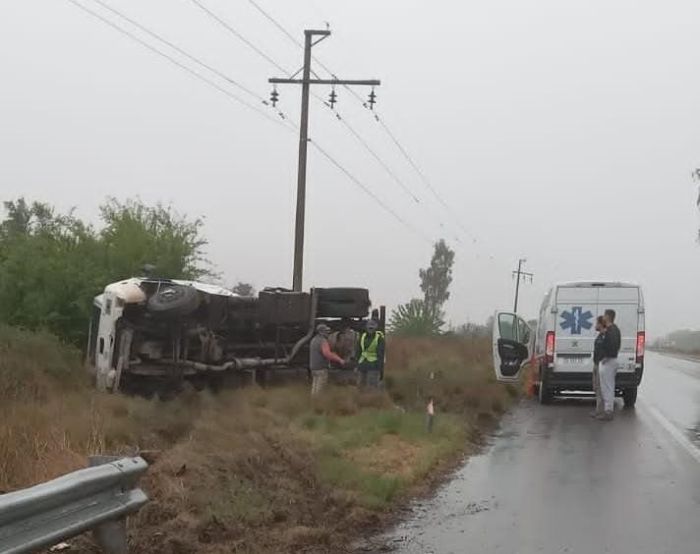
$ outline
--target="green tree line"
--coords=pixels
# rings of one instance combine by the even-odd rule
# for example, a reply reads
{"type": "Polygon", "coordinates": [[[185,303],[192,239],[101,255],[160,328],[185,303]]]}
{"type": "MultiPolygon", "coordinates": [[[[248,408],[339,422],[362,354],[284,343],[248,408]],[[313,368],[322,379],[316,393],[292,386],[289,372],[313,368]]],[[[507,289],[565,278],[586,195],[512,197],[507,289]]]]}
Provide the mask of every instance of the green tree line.
{"type": "Polygon", "coordinates": [[[144,267],[151,266],[156,274],[173,278],[195,279],[207,273],[203,252],[206,242],[201,235],[203,220],[187,218],[160,204],[149,206],[138,200],[119,201],[111,197],[100,208],[100,225],[94,226],[79,219],[74,212],[60,213],[48,204],[20,199],[4,202],[4,217],[0,223],[0,322],[31,329],[46,329],[68,342],[82,346],[86,338],[93,297],[109,283],[123,278],[144,274],[144,267]]]}

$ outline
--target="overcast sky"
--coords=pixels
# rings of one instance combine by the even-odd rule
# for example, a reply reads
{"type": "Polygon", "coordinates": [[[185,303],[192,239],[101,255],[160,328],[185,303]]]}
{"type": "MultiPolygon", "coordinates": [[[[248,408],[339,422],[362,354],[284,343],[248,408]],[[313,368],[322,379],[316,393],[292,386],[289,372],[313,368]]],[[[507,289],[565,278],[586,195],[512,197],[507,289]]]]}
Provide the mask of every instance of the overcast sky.
{"type": "MultiPolygon", "coordinates": [[[[536,280],[522,287],[522,313],[533,316],[548,285],[555,281],[606,277],[640,282],[645,288],[650,333],[700,326],[700,248],[695,241],[698,223],[691,169],[700,166],[700,3],[695,0],[579,0],[417,1],[407,0],[255,0],[301,40],[303,28],[330,26],[333,35],[315,48],[316,56],[343,78],[382,78],[377,109],[451,210],[441,207],[368,111],[340,88],[338,110],[421,202],[416,204],[320,102],[311,103],[311,136],[418,232],[401,224],[316,151],[310,149],[305,285],[368,286],[375,301],[393,305],[419,295],[418,268],[429,263],[432,240],[444,236],[457,252],[448,316],[454,323],[485,320],[495,308],[511,306],[514,284],[510,273],[521,256],[536,280]]],[[[95,221],[99,204],[108,196],[167,202],[183,214],[205,217],[209,256],[228,284],[244,279],[258,286],[291,284],[298,135],[238,103],[63,0],[0,0],[0,197],[43,200],[95,221]]],[[[268,77],[286,75],[202,12],[191,0],[103,0],[265,98],[269,95],[268,77]]],[[[246,0],[199,0],[289,73],[301,66],[301,51],[246,0]]],[[[299,112],[299,88],[281,86],[279,107],[295,121],[299,112]]],[[[209,74],[218,83],[254,103],[256,99],[209,74]]],[[[118,22],[118,18],[88,0],[79,1],[118,22]]],[[[318,86],[315,92],[326,97],[330,89],[318,86]]]]}

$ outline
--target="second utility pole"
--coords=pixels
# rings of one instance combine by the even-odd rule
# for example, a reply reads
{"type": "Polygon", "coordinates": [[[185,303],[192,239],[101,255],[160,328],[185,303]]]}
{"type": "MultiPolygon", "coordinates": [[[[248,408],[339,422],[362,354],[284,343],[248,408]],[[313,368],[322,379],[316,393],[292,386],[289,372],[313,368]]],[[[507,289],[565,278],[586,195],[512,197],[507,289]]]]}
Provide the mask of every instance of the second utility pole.
{"type": "Polygon", "coordinates": [[[310,86],[314,84],[339,85],[363,85],[376,86],[380,85],[380,80],[341,80],[336,78],[330,79],[311,79],[311,51],[313,46],[331,34],[330,30],[305,30],[304,61],[301,80],[292,78],[272,78],[268,81],[273,84],[302,84],[300,132],[299,147],[298,173],[294,252],[293,291],[302,291],[304,243],[306,183],[307,163],[309,108],[310,86]],[[313,36],[320,36],[319,41],[313,42],[313,36]]]}
{"type": "Polygon", "coordinates": [[[519,297],[519,288],[521,277],[530,278],[531,282],[535,274],[523,271],[522,270],[522,264],[528,260],[521,258],[518,262],[518,269],[512,272],[516,279],[516,284],[514,306],[513,312],[517,314],[518,301],[519,297]]]}

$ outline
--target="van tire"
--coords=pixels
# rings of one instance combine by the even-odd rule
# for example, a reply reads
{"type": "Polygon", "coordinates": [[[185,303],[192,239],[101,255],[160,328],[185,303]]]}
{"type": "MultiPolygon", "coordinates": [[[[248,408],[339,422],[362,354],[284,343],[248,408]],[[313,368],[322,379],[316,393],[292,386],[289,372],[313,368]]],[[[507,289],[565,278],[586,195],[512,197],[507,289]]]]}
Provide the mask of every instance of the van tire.
{"type": "Polygon", "coordinates": [[[553,400],[554,396],[554,392],[548,385],[545,372],[541,372],[540,377],[540,381],[538,389],[538,399],[540,404],[545,405],[551,404],[553,400]]]}
{"type": "Polygon", "coordinates": [[[623,394],[624,408],[632,408],[636,405],[638,387],[632,387],[630,388],[624,389],[623,394]]]}

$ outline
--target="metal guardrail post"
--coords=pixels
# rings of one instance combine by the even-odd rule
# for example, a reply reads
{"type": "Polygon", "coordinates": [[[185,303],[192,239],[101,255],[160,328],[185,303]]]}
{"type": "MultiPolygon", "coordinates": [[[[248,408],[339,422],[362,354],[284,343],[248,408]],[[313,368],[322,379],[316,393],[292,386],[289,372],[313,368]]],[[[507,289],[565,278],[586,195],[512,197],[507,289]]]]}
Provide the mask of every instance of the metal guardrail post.
{"type": "Polygon", "coordinates": [[[0,495],[0,554],[28,554],[56,544],[93,529],[98,543],[106,554],[126,554],[128,550],[125,520],[126,516],[139,510],[148,500],[142,490],[137,487],[137,481],[149,466],[141,457],[117,459],[103,456],[90,459],[90,467],[26,489],[0,495]]]}
{"type": "MultiPolygon", "coordinates": [[[[126,523],[126,517],[119,518],[121,519],[106,522],[96,527],[93,531],[93,538],[100,548],[105,554],[128,554],[128,541],[126,523]]],[[[112,456],[96,455],[88,457],[88,466],[92,467],[116,462],[121,458],[112,456]]]]}

